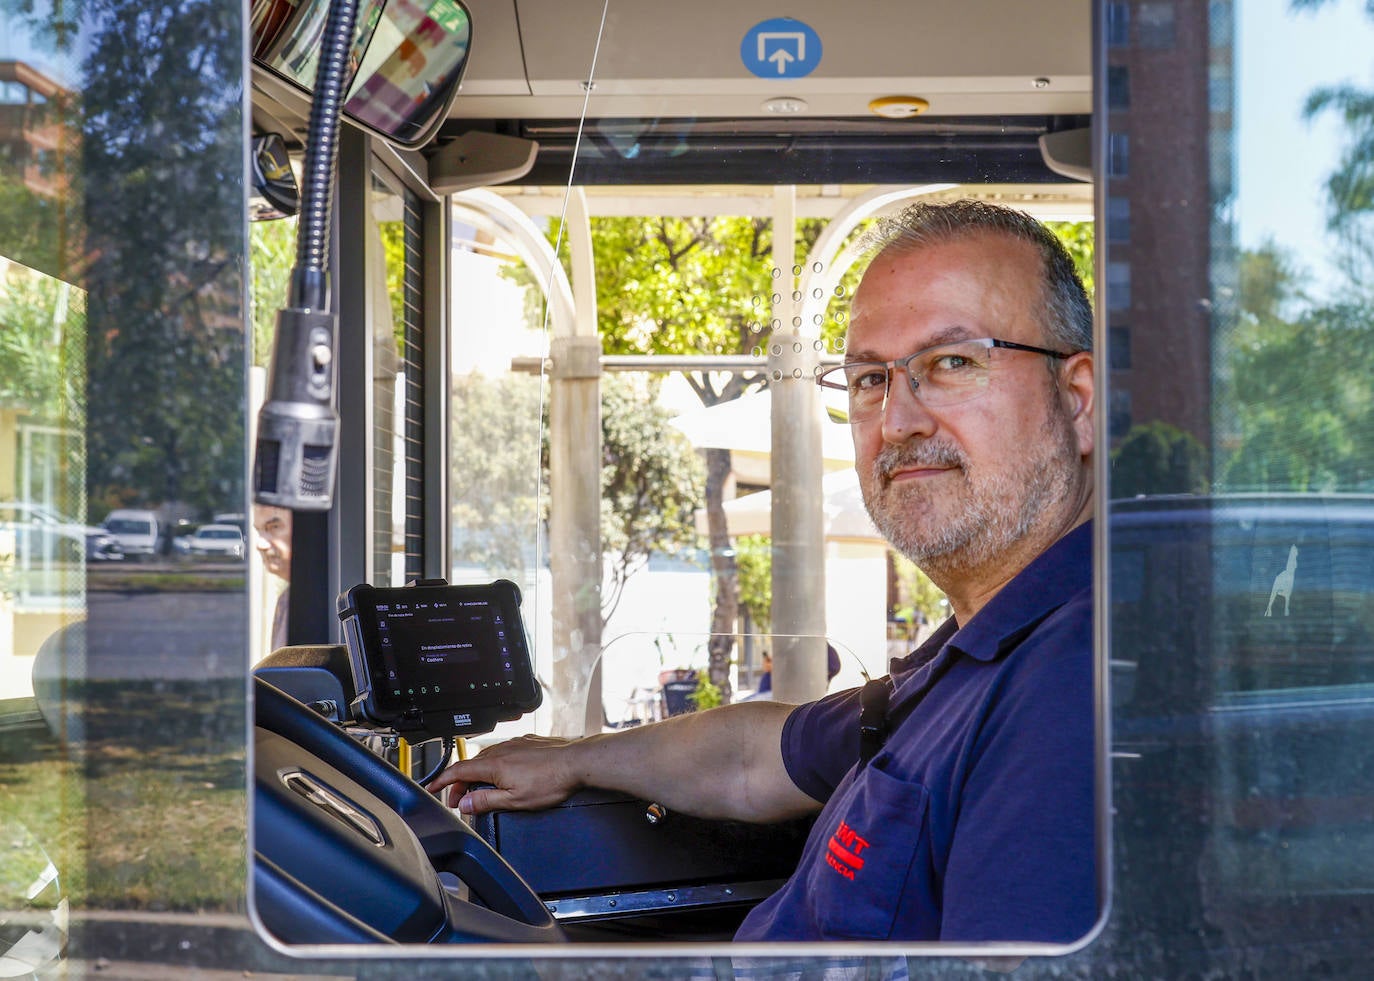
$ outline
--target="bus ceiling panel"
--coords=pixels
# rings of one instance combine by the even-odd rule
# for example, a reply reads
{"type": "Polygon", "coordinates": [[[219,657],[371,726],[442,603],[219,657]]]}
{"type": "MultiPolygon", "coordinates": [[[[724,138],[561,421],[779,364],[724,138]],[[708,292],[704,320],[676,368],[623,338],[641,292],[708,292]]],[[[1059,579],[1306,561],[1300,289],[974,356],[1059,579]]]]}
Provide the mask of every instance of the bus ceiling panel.
{"type": "MultiPolygon", "coordinates": [[[[459,89],[459,99],[515,97],[528,97],[532,91],[525,73],[525,62],[522,47],[520,20],[517,16],[515,0],[463,0],[473,19],[474,41],[459,89]]],[[[591,43],[595,40],[595,23],[591,43]]],[[[585,57],[590,57],[590,46],[585,57]]]]}
{"type": "Polygon", "coordinates": [[[523,119],[580,116],[596,56],[590,113],[599,116],[770,116],[782,110],[802,115],[862,117],[874,100],[899,95],[926,100],[932,115],[1077,114],[1091,111],[1091,6],[1078,0],[1038,0],[1033,4],[988,0],[857,0],[839,5],[829,0],[796,0],[785,8],[789,21],[780,24],[777,5],[745,0],[719,4],[609,3],[599,0],[518,0],[518,45],[511,39],[510,3],[473,1],[474,52],[450,118],[523,119]],[[514,77],[522,62],[527,86],[514,77]]]}

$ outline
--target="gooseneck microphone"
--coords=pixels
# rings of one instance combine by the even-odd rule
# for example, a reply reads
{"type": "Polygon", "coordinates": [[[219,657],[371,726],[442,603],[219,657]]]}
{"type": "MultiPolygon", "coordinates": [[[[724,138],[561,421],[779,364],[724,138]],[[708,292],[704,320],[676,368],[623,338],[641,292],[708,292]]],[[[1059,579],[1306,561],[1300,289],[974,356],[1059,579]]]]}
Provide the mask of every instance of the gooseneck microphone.
{"type": "Polygon", "coordinates": [[[327,511],[331,508],[335,481],[338,418],[335,406],[337,314],[331,310],[327,266],[340,113],[351,71],[349,60],[354,35],[355,0],[333,0],[325,27],[309,121],[298,234],[297,262],[292,272],[288,307],[278,313],[267,399],[259,412],[253,476],[255,501],[299,511],[327,511]]]}

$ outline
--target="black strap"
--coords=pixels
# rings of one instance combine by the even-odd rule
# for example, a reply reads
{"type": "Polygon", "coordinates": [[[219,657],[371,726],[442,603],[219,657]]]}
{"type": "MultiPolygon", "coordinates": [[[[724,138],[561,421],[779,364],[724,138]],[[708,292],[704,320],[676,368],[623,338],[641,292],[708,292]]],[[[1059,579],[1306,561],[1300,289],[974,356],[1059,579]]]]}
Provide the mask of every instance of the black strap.
{"type": "Polygon", "coordinates": [[[864,767],[885,744],[889,731],[888,706],[892,688],[891,679],[885,678],[867,682],[860,691],[859,736],[859,767],[864,767]]]}

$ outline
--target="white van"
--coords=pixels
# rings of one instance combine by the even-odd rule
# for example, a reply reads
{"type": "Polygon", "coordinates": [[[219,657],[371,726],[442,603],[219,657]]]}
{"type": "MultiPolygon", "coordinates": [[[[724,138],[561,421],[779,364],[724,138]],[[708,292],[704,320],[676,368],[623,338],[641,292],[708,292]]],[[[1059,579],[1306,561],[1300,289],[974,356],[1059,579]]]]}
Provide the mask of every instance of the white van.
{"type": "Polygon", "coordinates": [[[102,525],[119,543],[125,556],[137,559],[146,559],[157,555],[159,542],[159,525],[156,513],[150,510],[128,509],[117,509],[109,512],[102,525]]]}

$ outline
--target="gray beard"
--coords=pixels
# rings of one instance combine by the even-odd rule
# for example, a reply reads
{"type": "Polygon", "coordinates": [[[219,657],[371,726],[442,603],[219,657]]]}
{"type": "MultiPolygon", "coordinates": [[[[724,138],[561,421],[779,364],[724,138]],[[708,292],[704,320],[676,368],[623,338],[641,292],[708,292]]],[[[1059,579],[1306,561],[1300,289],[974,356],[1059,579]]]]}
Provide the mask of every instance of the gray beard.
{"type": "Polygon", "coordinates": [[[966,455],[953,443],[939,439],[884,446],[875,460],[871,472],[860,481],[866,507],[876,527],[894,547],[930,575],[979,568],[995,560],[1068,503],[1071,471],[1079,458],[1068,428],[1058,416],[1049,418],[1041,435],[1011,470],[983,476],[971,469],[966,455]],[[946,489],[936,498],[928,498],[925,491],[890,483],[891,474],[901,467],[914,466],[954,467],[963,489],[946,489]]]}

